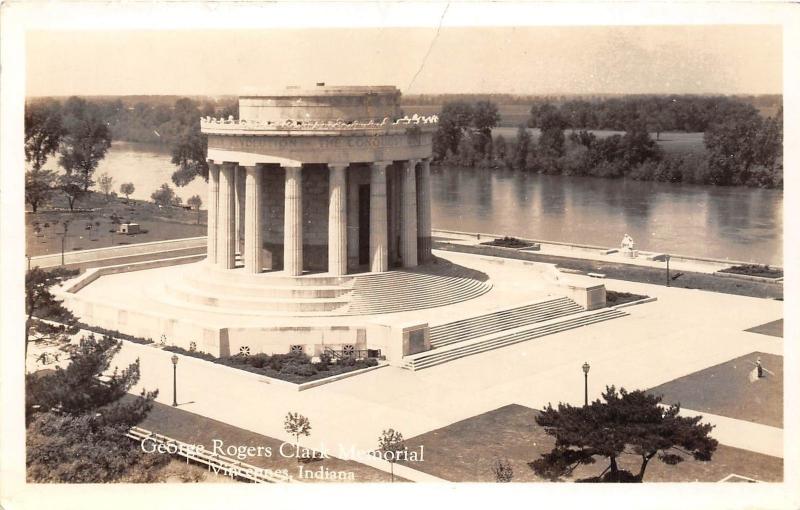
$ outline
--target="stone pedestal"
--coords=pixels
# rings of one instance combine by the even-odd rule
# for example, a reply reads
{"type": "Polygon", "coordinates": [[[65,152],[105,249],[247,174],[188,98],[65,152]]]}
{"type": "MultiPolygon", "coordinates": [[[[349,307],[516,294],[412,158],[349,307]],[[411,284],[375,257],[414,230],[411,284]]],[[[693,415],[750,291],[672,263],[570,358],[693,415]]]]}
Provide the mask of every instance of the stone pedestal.
{"type": "Polygon", "coordinates": [[[417,213],[416,190],[416,173],[415,171],[416,161],[412,160],[403,163],[401,174],[402,185],[401,208],[401,238],[400,247],[403,267],[413,267],[417,266],[417,213]]]}
{"type": "Polygon", "coordinates": [[[219,180],[219,209],[217,231],[217,264],[224,269],[233,269],[235,265],[235,188],[234,173],[236,169],[236,163],[224,163],[220,171],[219,180]]]}
{"type": "Polygon", "coordinates": [[[339,276],[347,274],[347,231],[346,186],[346,165],[335,165],[331,164],[329,176],[329,210],[328,233],[328,267],[330,275],[339,276]]]}
{"type": "Polygon", "coordinates": [[[386,168],[392,163],[382,161],[372,163],[370,183],[370,270],[374,272],[384,272],[388,270],[387,213],[386,178],[386,168]]]}
{"type": "Polygon", "coordinates": [[[285,194],[284,235],[284,272],[290,276],[298,276],[302,274],[303,268],[303,248],[302,183],[302,167],[285,167],[285,194]]]}
{"type": "Polygon", "coordinates": [[[207,208],[208,212],[207,225],[207,260],[209,264],[217,264],[217,238],[218,234],[217,221],[219,205],[219,182],[220,166],[216,164],[209,164],[208,199],[208,203],[207,208]]]}
{"type": "Polygon", "coordinates": [[[262,168],[254,166],[246,167],[245,197],[244,246],[243,254],[245,271],[252,274],[260,273],[263,267],[262,254],[262,208],[261,199],[262,177],[262,168]]]}

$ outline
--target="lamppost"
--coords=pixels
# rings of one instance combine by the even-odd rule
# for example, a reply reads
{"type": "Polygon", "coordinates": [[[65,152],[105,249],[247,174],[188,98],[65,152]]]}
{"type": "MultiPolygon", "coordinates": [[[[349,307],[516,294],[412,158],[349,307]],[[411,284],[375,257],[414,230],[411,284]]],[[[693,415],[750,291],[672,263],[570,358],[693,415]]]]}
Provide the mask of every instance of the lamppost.
{"type": "Polygon", "coordinates": [[[670,285],[670,276],[669,265],[670,255],[666,254],[665,256],[666,266],[666,286],[669,287],[670,285]]]}
{"type": "Polygon", "coordinates": [[[586,362],[582,365],[582,369],[585,377],[585,406],[588,406],[588,374],[590,369],[590,365],[586,362]]]}
{"type": "Polygon", "coordinates": [[[173,365],[173,401],[172,406],[177,407],[178,403],[177,404],[176,383],[176,376],[177,366],[179,358],[176,354],[172,354],[171,360],[173,365]]]}
{"type": "Polygon", "coordinates": [[[64,266],[65,264],[65,241],[67,236],[69,224],[69,220],[64,220],[63,223],[64,230],[62,234],[61,251],[61,265],[64,266]]]}

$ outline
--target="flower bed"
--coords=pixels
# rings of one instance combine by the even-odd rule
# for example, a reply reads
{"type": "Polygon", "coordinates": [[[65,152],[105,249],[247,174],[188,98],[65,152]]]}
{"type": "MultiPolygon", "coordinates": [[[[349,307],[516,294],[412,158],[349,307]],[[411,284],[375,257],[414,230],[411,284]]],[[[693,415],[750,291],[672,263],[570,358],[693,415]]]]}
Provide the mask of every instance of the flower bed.
{"type": "Polygon", "coordinates": [[[647,299],[649,296],[631,293],[608,290],[606,292],[606,307],[617,306],[626,303],[647,299]]]}
{"type": "Polygon", "coordinates": [[[775,279],[783,277],[783,271],[780,269],[771,268],[767,265],[749,264],[743,264],[745,265],[733,266],[722,270],[719,272],[766,278],[773,278],[775,279]]]}
{"type": "Polygon", "coordinates": [[[481,243],[482,245],[521,249],[519,248],[527,248],[535,245],[532,243],[515,238],[506,236],[502,238],[497,238],[491,241],[483,242],[481,243]]]}
{"type": "Polygon", "coordinates": [[[313,362],[305,353],[275,354],[271,355],[260,353],[249,355],[239,354],[232,356],[217,358],[210,354],[201,351],[189,350],[174,346],[166,346],[164,350],[202,359],[234,368],[281,380],[299,384],[376,366],[378,361],[372,358],[362,359],[346,358],[335,361],[323,354],[318,362],[313,362]]]}

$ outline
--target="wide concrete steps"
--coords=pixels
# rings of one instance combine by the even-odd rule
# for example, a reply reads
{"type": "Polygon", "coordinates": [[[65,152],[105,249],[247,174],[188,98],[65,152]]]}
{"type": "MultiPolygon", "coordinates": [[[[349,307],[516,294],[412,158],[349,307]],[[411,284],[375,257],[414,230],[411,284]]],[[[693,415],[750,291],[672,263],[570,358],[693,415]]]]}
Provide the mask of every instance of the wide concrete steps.
{"type": "Polygon", "coordinates": [[[577,328],[627,315],[624,311],[613,308],[607,308],[593,311],[553,319],[533,325],[524,326],[507,331],[503,331],[471,339],[421,353],[406,357],[402,366],[414,371],[432,367],[468,356],[500,348],[567,330],[577,328]]]}
{"type": "Polygon", "coordinates": [[[273,311],[326,312],[336,310],[348,304],[350,299],[347,295],[352,289],[327,290],[316,287],[286,287],[258,288],[247,294],[247,289],[232,287],[214,292],[198,288],[186,282],[172,282],[164,287],[164,294],[184,303],[243,311],[247,310],[262,311],[273,311]]]}
{"type": "Polygon", "coordinates": [[[501,310],[481,315],[434,326],[430,328],[431,347],[438,348],[500,331],[504,331],[552,319],[582,312],[583,308],[566,296],[512,308],[501,310]]]}
{"type": "Polygon", "coordinates": [[[374,314],[393,313],[444,306],[475,298],[491,290],[491,283],[470,277],[453,274],[437,274],[421,272],[396,270],[385,273],[370,274],[355,277],[351,302],[348,309],[348,314],[374,314]]]}

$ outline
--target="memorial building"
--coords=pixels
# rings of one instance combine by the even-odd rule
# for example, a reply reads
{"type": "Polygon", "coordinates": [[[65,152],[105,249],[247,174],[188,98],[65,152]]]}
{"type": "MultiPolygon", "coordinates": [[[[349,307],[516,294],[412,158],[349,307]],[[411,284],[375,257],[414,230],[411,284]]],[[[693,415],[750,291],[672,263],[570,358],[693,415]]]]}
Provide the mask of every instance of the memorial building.
{"type": "Polygon", "coordinates": [[[299,276],[308,271],[323,271],[334,277],[365,270],[382,272],[396,266],[413,267],[430,259],[431,245],[430,162],[436,117],[403,116],[399,105],[400,93],[395,87],[330,87],[321,85],[309,90],[291,89],[272,95],[239,98],[239,119],[202,119],[201,130],[208,136],[209,192],[208,261],[226,270],[242,265],[247,273],[281,270],[286,276],[299,276]]]}

